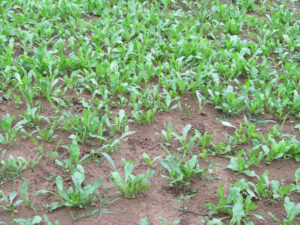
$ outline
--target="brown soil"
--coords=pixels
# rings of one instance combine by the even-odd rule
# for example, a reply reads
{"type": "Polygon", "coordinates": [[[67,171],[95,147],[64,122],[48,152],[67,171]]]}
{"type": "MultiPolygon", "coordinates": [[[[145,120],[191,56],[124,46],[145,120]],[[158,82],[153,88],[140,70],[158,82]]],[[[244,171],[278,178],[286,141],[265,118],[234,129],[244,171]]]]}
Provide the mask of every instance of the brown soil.
{"type": "MultiPolygon", "coordinates": [[[[51,221],[59,219],[60,224],[78,224],[82,225],[89,224],[139,224],[143,217],[148,217],[148,224],[160,224],[158,218],[163,216],[170,224],[176,219],[182,220],[180,224],[202,224],[201,220],[207,215],[205,204],[210,202],[217,203],[218,184],[223,184],[225,193],[228,189],[228,185],[233,184],[238,180],[242,178],[255,183],[255,179],[236,174],[232,171],[225,168],[230,159],[211,155],[208,160],[200,160],[200,168],[208,166],[210,161],[216,162],[217,178],[212,174],[208,174],[201,180],[194,179],[190,189],[176,191],[168,187],[168,181],[160,176],[163,171],[158,161],[154,165],[155,174],[150,181],[152,186],[141,195],[134,199],[126,199],[119,194],[117,189],[110,180],[110,173],[114,171],[111,165],[106,159],[100,163],[92,162],[85,164],[86,183],[100,177],[103,181],[100,190],[102,198],[113,202],[107,205],[98,205],[99,213],[76,220],[72,220],[71,211],[75,217],[98,209],[94,206],[83,210],[76,209],[60,208],[49,214],[42,205],[59,200],[53,195],[48,194],[36,196],[34,203],[39,215],[47,214],[51,221]],[[188,200],[186,204],[187,210],[183,211],[182,206],[173,200],[190,191],[197,190],[197,195],[188,200]],[[104,213],[99,217],[101,210],[112,213],[104,213]]],[[[210,105],[206,105],[199,115],[198,106],[196,98],[188,94],[182,98],[182,107],[186,104],[191,106],[189,113],[177,109],[169,113],[163,112],[155,114],[155,120],[149,125],[133,125],[129,127],[137,133],[128,137],[128,141],[123,141],[120,149],[112,153],[111,156],[116,165],[119,172],[123,174],[121,158],[136,161],[137,165],[134,173],[139,174],[148,170],[147,166],[142,163],[141,158],[144,151],[152,157],[160,155],[163,159],[168,153],[158,144],[163,142],[159,134],[171,122],[177,133],[181,134],[183,126],[190,124],[201,132],[216,133],[217,141],[223,140],[226,134],[232,134],[233,130],[218,123],[216,119],[225,117],[210,105]]],[[[30,193],[32,194],[39,190],[55,190],[55,176],[63,176],[65,188],[71,184],[70,174],[66,173],[48,158],[42,158],[35,169],[28,168],[22,175],[30,185],[30,193]]],[[[294,183],[294,174],[299,164],[291,160],[280,160],[267,165],[263,163],[260,168],[253,168],[258,175],[262,175],[266,169],[270,171],[269,179],[279,180],[284,179],[286,184],[294,183]]],[[[255,212],[265,217],[264,223],[254,218],[255,224],[274,224],[267,212],[272,212],[276,217],[281,219],[285,217],[283,202],[275,203],[265,200],[253,202],[259,207],[255,212]]],[[[19,137],[13,147],[7,149],[7,155],[21,156],[29,160],[38,158],[35,144],[30,140],[19,137]]],[[[44,151],[48,153],[56,147],[58,139],[63,139],[63,145],[70,144],[69,134],[62,131],[55,132],[60,137],[53,143],[43,143],[44,151]]],[[[17,115],[21,109],[16,109],[12,101],[0,103],[1,119],[7,112],[17,115]]],[[[19,213],[15,214],[15,218],[30,218],[34,216],[33,210],[23,204],[18,209],[19,213]]],[[[7,194],[13,190],[19,191],[22,181],[14,183],[5,181],[0,188],[7,194]]],[[[43,108],[42,114],[48,116],[55,115],[46,102],[42,102],[43,108]]],[[[226,119],[237,127],[243,120],[243,115],[226,119]]],[[[291,124],[286,122],[283,132],[298,135],[291,124]]],[[[91,146],[81,145],[81,153],[86,153],[101,146],[91,146]]],[[[9,221],[10,213],[2,209],[0,216],[5,222],[9,221]]],[[[259,127],[261,132],[266,135],[272,124],[259,127]]],[[[300,202],[300,194],[292,194],[293,202],[300,202]]],[[[266,114],[259,119],[277,120],[271,115],[266,114]]],[[[169,149],[175,149],[179,145],[174,141],[169,149]]],[[[60,154],[66,150],[61,147],[57,150],[60,154]]],[[[226,225],[230,220],[224,220],[226,225]]],[[[289,117],[288,121],[294,119],[289,117]]],[[[41,127],[45,126],[42,122],[41,127]]]]}

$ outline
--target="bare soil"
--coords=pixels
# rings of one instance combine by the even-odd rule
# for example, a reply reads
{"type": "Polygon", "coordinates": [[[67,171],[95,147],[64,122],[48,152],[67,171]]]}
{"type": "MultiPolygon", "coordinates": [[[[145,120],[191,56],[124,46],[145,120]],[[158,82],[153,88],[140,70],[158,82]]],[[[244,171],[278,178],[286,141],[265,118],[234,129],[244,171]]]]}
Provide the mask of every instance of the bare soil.
{"type": "MultiPolygon", "coordinates": [[[[152,186],[141,195],[134,199],[126,199],[120,195],[117,188],[113,186],[109,174],[114,171],[110,163],[106,159],[99,163],[95,162],[88,162],[85,166],[86,183],[100,177],[103,181],[100,190],[102,199],[113,202],[111,204],[87,207],[87,209],[70,209],[66,207],[58,209],[50,213],[45,210],[44,205],[59,200],[56,196],[49,194],[35,196],[34,204],[39,215],[47,214],[51,221],[59,219],[60,224],[78,224],[82,225],[89,224],[104,224],[108,225],[127,224],[139,224],[143,217],[148,217],[148,224],[160,224],[158,218],[163,216],[170,224],[176,219],[181,220],[180,224],[202,224],[201,219],[204,219],[208,212],[205,208],[205,204],[210,202],[214,203],[218,202],[217,192],[219,183],[223,185],[226,193],[230,184],[234,184],[238,180],[242,178],[253,182],[257,180],[243,175],[239,175],[225,168],[229,161],[226,157],[211,156],[206,160],[200,160],[200,168],[207,167],[212,161],[216,163],[217,174],[206,174],[202,180],[193,180],[191,187],[187,189],[176,191],[168,186],[168,180],[161,177],[162,169],[158,161],[154,165],[155,174],[150,181],[152,186]],[[181,194],[185,194],[197,189],[197,194],[186,202],[186,210],[178,203],[172,200],[180,198],[181,194]],[[75,218],[97,209],[100,210],[95,215],[83,217],[77,220],[72,219],[71,212],[75,218]]],[[[158,156],[164,157],[168,154],[159,143],[164,143],[159,135],[162,129],[166,129],[168,123],[172,123],[177,133],[181,134],[183,126],[190,124],[201,132],[216,133],[217,141],[224,140],[226,134],[232,134],[233,130],[217,122],[216,118],[225,118],[222,114],[216,110],[213,105],[206,105],[199,115],[198,110],[198,104],[196,98],[189,94],[181,98],[182,107],[186,104],[191,106],[189,112],[185,112],[178,109],[174,110],[169,113],[163,112],[155,114],[155,120],[149,125],[133,125],[129,128],[137,132],[129,137],[127,141],[123,141],[120,149],[110,154],[119,172],[123,174],[121,158],[138,162],[134,174],[139,174],[147,171],[148,167],[142,163],[141,157],[144,152],[153,157],[158,156]]],[[[63,176],[65,188],[72,184],[69,174],[63,173],[61,168],[48,158],[42,158],[35,169],[28,168],[22,175],[30,185],[30,193],[32,194],[39,190],[56,189],[55,176],[63,176]]],[[[295,171],[300,164],[292,160],[280,160],[267,165],[263,163],[260,168],[253,168],[258,175],[262,175],[266,170],[270,171],[269,178],[276,180],[284,179],[286,184],[293,183],[295,171]]],[[[277,218],[282,219],[286,216],[284,211],[283,202],[273,203],[267,200],[261,200],[254,202],[259,207],[255,212],[265,217],[265,222],[252,218],[255,224],[275,224],[268,215],[271,211],[277,218]]],[[[7,155],[21,156],[29,160],[36,159],[37,150],[35,145],[30,139],[19,137],[13,147],[7,149],[7,155]]],[[[53,143],[43,143],[44,152],[49,153],[51,149],[55,149],[58,139],[62,139],[64,145],[71,143],[68,132],[60,131],[55,131],[59,138],[53,143]]],[[[25,108],[17,109],[11,101],[5,101],[0,104],[0,120],[7,112],[16,115],[25,108]]],[[[15,218],[32,218],[35,214],[32,208],[23,205],[18,208],[19,213],[15,214],[15,218]]],[[[14,190],[19,191],[22,181],[17,182],[5,181],[0,188],[7,194],[14,190]]],[[[289,121],[296,121],[290,116],[284,126],[284,132],[289,134],[298,135],[289,121]]],[[[243,115],[226,118],[230,123],[237,126],[244,121],[243,115]]],[[[42,112],[43,115],[54,116],[54,112],[45,100],[42,112]]],[[[81,145],[81,153],[85,154],[100,147],[81,145]]],[[[0,216],[5,222],[9,222],[11,214],[1,209],[0,216]]],[[[272,125],[268,123],[264,126],[260,126],[260,132],[266,135],[272,125]]],[[[300,202],[300,195],[295,193],[291,197],[294,202],[300,202]]],[[[259,119],[277,120],[271,115],[266,114],[259,119]]],[[[174,142],[169,149],[178,147],[178,143],[174,142]]],[[[60,147],[58,153],[62,153],[67,150],[60,147]]],[[[300,223],[300,217],[295,220],[300,223]]],[[[230,222],[226,219],[225,224],[230,222]]],[[[41,127],[46,126],[41,123],[41,127]]]]}

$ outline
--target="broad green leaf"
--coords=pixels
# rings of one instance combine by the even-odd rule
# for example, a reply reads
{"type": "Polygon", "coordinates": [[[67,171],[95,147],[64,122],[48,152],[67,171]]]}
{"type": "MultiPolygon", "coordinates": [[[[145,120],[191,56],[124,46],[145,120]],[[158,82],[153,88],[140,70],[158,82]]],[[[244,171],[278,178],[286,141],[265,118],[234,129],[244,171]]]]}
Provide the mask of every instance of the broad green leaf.
{"type": "Polygon", "coordinates": [[[13,204],[16,206],[21,205],[19,204],[23,203],[23,200],[18,200],[13,204]]]}
{"type": "Polygon", "coordinates": [[[130,179],[132,172],[134,168],[134,166],[131,162],[127,162],[124,167],[124,171],[125,183],[127,183],[130,179]]]}
{"type": "Polygon", "coordinates": [[[233,206],[233,210],[232,208],[233,213],[232,220],[231,218],[230,225],[232,225],[236,224],[240,225],[242,221],[242,219],[245,215],[244,209],[243,206],[243,199],[242,195],[239,194],[237,199],[233,206]]]}
{"type": "Polygon", "coordinates": [[[210,225],[224,225],[224,224],[221,219],[214,218],[211,220],[207,221],[207,223],[205,224],[210,225]]]}
{"type": "Polygon", "coordinates": [[[300,124],[298,124],[294,126],[294,129],[299,130],[300,130],[300,124]]]}
{"type": "Polygon", "coordinates": [[[295,217],[299,214],[300,214],[300,203],[295,204],[295,203],[290,201],[289,197],[285,197],[284,204],[284,206],[286,210],[288,221],[290,222],[294,221],[295,217]]]}
{"type": "Polygon", "coordinates": [[[155,173],[154,170],[147,170],[146,177],[145,176],[146,181],[150,180],[154,174],[155,173]]]}
{"type": "Polygon", "coordinates": [[[115,173],[114,171],[111,175],[113,183],[123,191],[125,191],[125,183],[124,181],[121,177],[119,173],[115,171],[115,173]]]}
{"type": "Polygon", "coordinates": [[[16,191],[12,191],[9,196],[9,202],[12,203],[13,203],[13,202],[17,195],[17,192],[16,191]]]}
{"type": "Polygon", "coordinates": [[[124,110],[120,110],[119,113],[119,117],[121,122],[125,117],[125,111],[124,110]]]}
{"type": "Polygon", "coordinates": [[[192,125],[191,124],[187,124],[183,129],[183,138],[186,139],[188,133],[192,127],[192,125]]]}
{"type": "Polygon", "coordinates": [[[235,171],[238,171],[239,167],[237,166],[239,166],[237,160],[237,158],[235,157],[231,157],[230,160],[229,165],[228,163],[227,168],[231,169],[235,171]]]}
{"type": "Polygon", "coordinates": [[[101,153],[111,164],[116,171],[116,168],[114,163],[112,159],[109,154],[105,153],[106,152],[101,152],[101,153]]]}
{"type": "Polygon", "coordinates": [[[37,215],[33,217],[32,220],[32,224],[37,224],[42,222],[42,218],[39,216],[37,215]]]}
{"type": "Polygon", "coordinates": [[[176,225],[180,223],[180,220],[177,220],[173,221],[172,225],[176,225]]]}
{"type": "Polygon", "coordinates": [[[243,173],[250,177],[255,177],[256,175],[255,171],[251,170],[245,170],[243,173]]]}
{"type": "Polygon", "coordinates": [[[147,217],[145,217],[141,220],[140,225],[147,225],[148,224],[148,220],[147,217]]]}
{"type": "Polygon", "coordinates": [[[61,202],[52,202],[51,204],[46,207],[48,211],[49,210],[51,212],[57,209],[65,206],[65,203],[61,202]]]}
{"type": "Polygon", "coordinates": [[[63,184],[63,180],[61,176],[58,176],[56,179],[56,183],[58,190],[58,191],[60,194],[64,193],[63,184]]]}
{"type": "Polygon", "coordinates": [[[72,179],[75,186],[76,187],[81,187],[81,185],[83,182],[85,178],[84,173],[84,167],[79,164],[78,164],[76,169],[73,175],[72,174],[72,179]]]}
{"type": "Polygon", "coordinates": [[[99,178],[97,179],[92,183],[93,189],[94,190],[98,189],[100,186],[102,182],[103,181],[99,178]]]}
{"type": "Polygon", "coordinates": [[[21,187],[20,190],[20,194],[22,198],[23,198],[25,202],[28,202],[29,201],[28,194],[28,184],[25,182],[24,182],[21,187]]]}
{"type": "Polygon", "coordinates": [[[295,180],[296,184],[297,184],[300,178],[300,168],[298,168],[295,173],[295,180]]]}

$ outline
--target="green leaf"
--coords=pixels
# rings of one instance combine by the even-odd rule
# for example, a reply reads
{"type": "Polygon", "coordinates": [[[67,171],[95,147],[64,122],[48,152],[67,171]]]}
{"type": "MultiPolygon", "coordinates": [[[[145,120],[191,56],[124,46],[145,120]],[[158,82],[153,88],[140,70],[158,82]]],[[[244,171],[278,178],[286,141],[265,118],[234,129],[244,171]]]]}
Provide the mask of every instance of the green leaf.
{"type": "Polygon", "coordinates": [[[235,157],[231,157],[230,160],[229,165],[228,163],[227,168],[231,169],[235,171],[238,171],[239,170],[239,166],[237,160],[239,160],[235,157]]]}
{"type": "Polygon", "coordinates": [[[237,129],[235,126],[230,123],[226,121],[221,121],[221,124],[227,127],[229,127],[237,129]]]}
{"type": "Polygon", "coordinates": [[[172,225],[176,225],[180,223],[180,220],[177,220],[173,221],[172,225]]]}
{"type": "Polygon", "coordinates": [[[224,197],[223,187],[220,183],[218,186],[218,196],[219,200],[223,199],[224,197]]]}
{"type": "Polygon", "coordinates": [[[117,61],[113,61],[110,65],[110,70],[113,72],[117,72],[118,70],[118,62],[117,61]]]}
{"type": "Polygon", "coordinates": [[[298,168],[295,173],[295,180],[296,184],[297,184],[300,178],[300,168],[298,168]]]}
{"type": "Polygon", "coordinates": [[[17,192],[16,191],[12,191],[9,196],[9,202],[12,203],[13,203],[13,202],[17,195],[17,192]]]}
{"type": "Polygon", "coordinates": [[[187,124],[183,129],[183,137],[185,140],[189,131],[192,127],[192,125],[191,124],[187,124]]]}
{"type": "Polygon", "coordinates": [[[258,214],[251,214],[251,215],[256,217],[257,219],[265,221],[263,220],[265,220],[264,217],[258,214]]]}
{"type": "Polygon", "coordinates": [[[53,203],[49,203],[51,204],[46,206],[47,210],[49,210],[51,212],[57,209],[65,206],[65,203],[61,202],[51,202],[53,203]]]}
{"type": "Polygon", "coordinates": [[[112,159],[109,154],[105,153],[106,152],[101,152],[101,153],[111,164],[116,171],[116,168],[114,163],[112,159]]]}
{"type": "Polygon", "coordinates": [[[148,224],[148,220],[147,217],[145,217],[141,220],[140,225],[147,225],[148,224]]]}
{"type": "Polygon", "coordinates": [[[37,215],[33,217],[32,220],[32,224],[37,224],[42,222],[42,218],[39,216],[37,215]]]}
{"type": "Polygon", "coordinates": [[[168,93],[166,96],[166,105],[169,107],[171,103],[172,102],[171,97],[168,93]]]}
{"type": "Polygon", "coordinates": [[[124,167],[124,171],[125,183],[126,183],[130,180],[132,172],[134,168],[134,166],[131,162],[127,162],[124,167]]]}
{"type": "Polygon", "coordinates": [[[21,187],[20,192],[21,197],[22,197],[25,202],[29,202],[28,193],[28,184],[25,182],[24,182],[21,187]]]}
{"type": "Polygon", "coordinates": [[[164,168],[166,168],[170,173],[172,170],[176,170],[180,165],[180,161],[172,155],[168,155],[165,159],[161,160],[160,162],[164,168]]]}
{"type": "Polygon", "coordinates": [[[300,124],[296,124],[294,127],[294,129],[299,130],[300,130],[300,124]]]}
{"type": "Polygon", "coordinates": [[[72,179],[75,186],[76,187],[81,187],[81,185],[83,182],[85,178],[84,173],[84,167],[79,164],[78,164],[76,169],[73,175],[72,174],[72,179]]]}
{"type": "Polygon", "coordinates": [[[251,170],[247,170],[243,171],[243,173],[250,177],[255,177],[256,175],[255,171],[251,170]]]}
{"type": "Polygon", "coordinates": [[[146,177],[145,176],[146,181],[150,180],[154,174],[155,173],[154,170],[147,170],[146,177]]]}
{"type": "Polygon", "coordinates": [[[300,212],[300,203],[297,203],[295,206],[295,203],[290,201],[289,197],[285,197],[284,204],[285,210],[286,208],[287,217],[289,222],[293,222],[296,217],[300,212]]]}
{"type": "Polygon", "coordinates": [[[63,181],[62,177],[58,176],[56,179],[56,185],[59,193],[62,195],[65,193],[63,187],[63,181]]]}
{"type": "Polygon", "coordinates": [[[164,225],[167,225],[167,222],[165,218],[159,217],[159,219],[162,223],[163,222],[164,225]]]}
{"type": "Polygon", "coordinates": [[[0,199],[2,201],[4,201],[8,203],[8,198],[7,197],[1,189],[0,192],[0,196],[2,196],[2,199],[0,199]]]}
{"type": "Polygon", "coordinates": [[[103,181],[99,178],[97,179],[92,183],[93,189],[92,193],[93,192],[95,191],[93,190],[97,190],[100,186],[102,182],[103,181]]]}
{"type": "Polygon", "coordinates": [[[125,111],[124,110],[120,110],[119,113],[119,117],[121,122],[125,117],[125,111]]]}
{"type": "Polygon", "coordinates": [[[214,218],[211,220],[207,221],[207,223],[205,224],[210,225],[224,225],[224,224],[221,219],[214,218]]]}
{"type": "Polygon", "coordinates": [[[17,206],[21,204],[22,202],[23,204],[23,200],[17,200],[14,205],[17,206]]]}
{"type": "Polygon", "coordinates": [[[236,224],[240,225],[243,217],[245,216],[245,214],[243,206],[243,198],[241,194],[239,194],[237,199],[233,206],[233,210],[232,208],[233,213],[232,220],[231,218],[230,225],[232,225],[236,224]]]}
{"type": "Polygon", "coordinates": [[[114,171],[111,175],[113,183],[118,187],[124,192],[126,187],[125,188],[125,183],[123,179],[121,177],[119,173],[115,171],[115,173],[114,171]]]}

